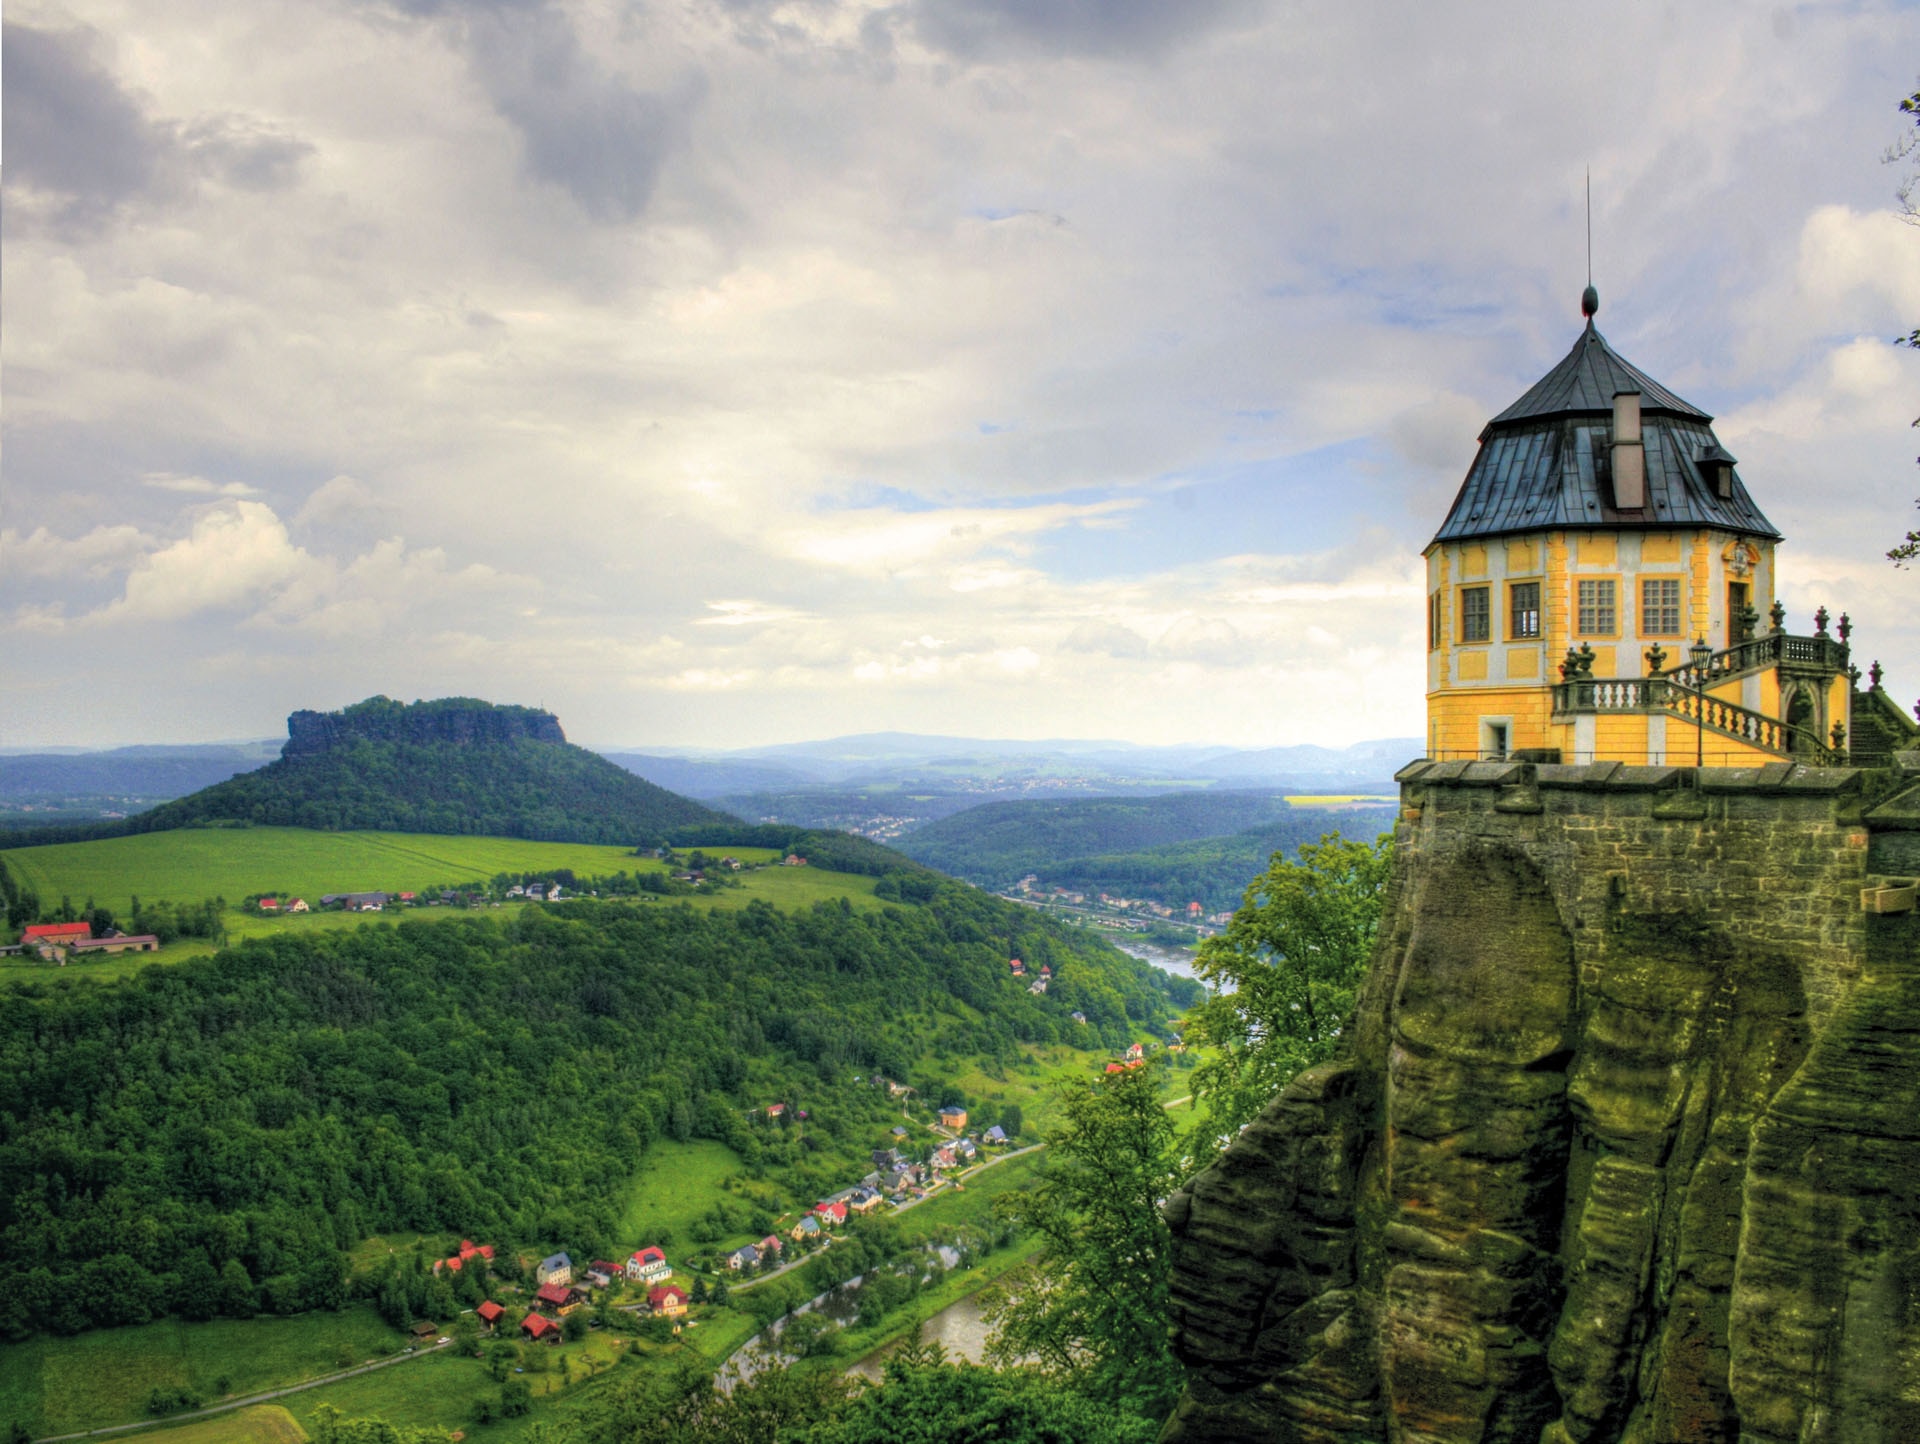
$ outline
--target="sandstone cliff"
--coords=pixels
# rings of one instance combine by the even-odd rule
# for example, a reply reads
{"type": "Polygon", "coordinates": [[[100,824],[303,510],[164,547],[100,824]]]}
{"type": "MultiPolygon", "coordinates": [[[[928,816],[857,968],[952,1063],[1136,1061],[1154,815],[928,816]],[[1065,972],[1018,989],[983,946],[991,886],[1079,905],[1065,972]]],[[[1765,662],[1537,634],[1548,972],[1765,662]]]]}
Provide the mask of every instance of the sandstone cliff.
{"type": "Polygon", "coordinates": [[[1299,1077],[1213,1167],[1172,1200],[1178,1345],[1194,1373],[1167,1440],[1554,1444],[1887,1443],[1920,1439],[1920,911],[1868,912],[1862,890],[1920,873],[1920,754],[1903,754],[1892,773],[1774,767],[1742,771],[1424,763],[1406,769],[1389,912],[1345,1057],[1299,1077]]]}

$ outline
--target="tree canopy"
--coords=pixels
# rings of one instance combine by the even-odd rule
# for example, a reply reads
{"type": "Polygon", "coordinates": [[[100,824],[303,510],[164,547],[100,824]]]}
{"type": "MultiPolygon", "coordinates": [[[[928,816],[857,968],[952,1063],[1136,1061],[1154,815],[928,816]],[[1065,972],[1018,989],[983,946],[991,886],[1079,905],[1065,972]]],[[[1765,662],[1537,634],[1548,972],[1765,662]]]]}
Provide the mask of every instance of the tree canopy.
{"type": "Polygon", "coordinates": [[[1215,991],[1187,1016],[1188,1038],[1216,1050],[1193,1074],[1194,1091],[1204,1110],[1204,1132],[1213,1145],[1231,1137],[1298,1072],[1331,1056],[1338,1044],[1377,934],[1390,864],[1390,834],[1373,843],[1349,842],[1330,832],[1316,844],[1302,844],[1298,863],[1276,852],[1265,871],[1253,880],[1226,930],[1201,944],[1194,969],[1215,991]]]}
{"type": "Polygon", "coordinates": [[[1035,1234],[1042,1246],[1034,1263],[998,1290],[989,1305],[989,1359],[1005,1365],[1028,1359],[1056,1382],[1105,1405],[1153,1419],[1165,1417],[1184,1383],[1183,1371],[1172,1353],[1168,1307],[1172,1240],[1160,1207],[1180,1181],[1177,1129],[1163,1106],[1156,1069],[1142,1066],[1062,1088],[1063,1120],[1053,1132],[1038,1184],[996,1200],[996,1214],[1035,1234]]]}

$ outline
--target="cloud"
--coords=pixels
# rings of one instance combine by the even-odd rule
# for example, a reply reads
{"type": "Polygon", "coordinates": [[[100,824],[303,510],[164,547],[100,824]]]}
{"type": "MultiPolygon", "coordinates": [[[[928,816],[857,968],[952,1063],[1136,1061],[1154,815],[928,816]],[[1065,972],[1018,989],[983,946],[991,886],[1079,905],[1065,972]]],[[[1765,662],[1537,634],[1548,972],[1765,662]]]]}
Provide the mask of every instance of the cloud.
{"type": "Polygon", "coordinates": [[[0,100],[4,107],[4,166],[7,189],[25,186],[63,197],[66,218],[91,221],[152,185],[173,147],[169,132],[152,124],[99,60],[100,36],[88,29],[49,30],[9,21],[0,30],[0,100]]]}
{"type": "Polygon", "coordinates": [[[794,620],[803,617],[804,613],[790,609],[769,606],[749,600],[708,601],[707,606],[715,615],[697,618],[694,625],[736,627],[794,620]]]}
{"type": "Polygon", "coordinates": [[[1252,7],[1227,0],[1182,0],[1174,5],[1159,0],[919,0],[906,9],[915,36],[924,44],[966,59],[997,58],[1019,55],[1118,57],[1136,59],[1159,56],[1252,7]]]}
{"type": "Polygon", "coordinates": [[[153,489],[198,495],[240,498],[260,495],[260,489],[247,483],[236,481],[221,483],[199,476],[183,476],[166,473],[152,473],[142,478],[142,483],[153,489]]]}
{"type": "Polygon", "coordinates": [[[646,89],[599,63],[583,45],[574,19],[557,5],[536,0],[459,8],[434,0],[405,6],[414,13],[449,17],[475,76],[498,113],[520,133],[524,171],[530,178],[564,189],[590,219],[607,224],[631,223],[647,209],[666,159],[682,144],[688,119],[704,97],[705,85],[697,73],[687,73],[674,87],[646,89]]]}
{"type": "Polygon", "coordinates": [[[48,578],[76,574],[99,578],[124,569],[151,547],[151,539],[134,526],[122,524],[99,527],[73,540],[59,538],[41,526],[26,536],[10,529],[0,533],[0,556],[9,572],[36,578],[48,578]]]}
{"type": "Polygon", "coordinates": [[[202,513],[188,536],[142,557],[129,572],[123,597],[99,613],[99,620],[113,623],[175,621],[203,612],[236,608],[258,600],[267,590],[291,582],[313,559],[292,544],[282,523],[269,507],[255,502],[242,501],[202,513]]]}
{"type": "Polygon", "coordinates": [[[294,517],[294,526],[302,528],[335,529],[369,523],[381,524],[395,511],[390,503],[357,478],[343,474],[335,476],[311,492],[294,517]]]}
{"type": "Polygon", "coordinates": [[[1063,641],[1062,646],[1069,651],[1095,653],[1122,659],[1140,659],[1149,655],[1151,648],[1147,639],[1129,627],[1105,620],[1090,619],[1076,624],[1063,641]]]}
{"type": "Polygon", "coordinates": [[[201,117],[181,128],[180,140],[200,171],[242,191],[264,192],[284,189],[297,182],[302,166],[315,151],[313,144],[245,116],[201,117]]]}

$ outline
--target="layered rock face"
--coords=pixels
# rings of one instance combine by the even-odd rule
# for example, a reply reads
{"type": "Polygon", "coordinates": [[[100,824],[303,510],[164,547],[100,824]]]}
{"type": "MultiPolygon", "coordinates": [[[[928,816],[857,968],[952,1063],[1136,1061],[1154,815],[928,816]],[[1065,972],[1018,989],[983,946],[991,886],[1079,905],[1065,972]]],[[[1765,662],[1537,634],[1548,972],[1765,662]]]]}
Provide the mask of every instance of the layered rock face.
{"type": "Polygon", "coordinates": [[[290,759],[320,755],[357,740],[421,744],[446,743],[465,745],[526,740],[563,744],[566,740],[557,718],[551,713],[523,707],[490,704],[477,699],[455,698],[405,704],[377,696],[337,712],[296,711],[288,717],[288,739],[280,755],[290,759]]]}
{"type": "Polygon", "coordinates": [[[1920,829],[1920,754],[1903,754],[1892,773],[1771,767],[1740,771],[1419,763],[1402,773],[1403,809],[1385,926],[1344,1058],[1300,1076],[1210,1170],[1172,1200],[1178,1347],[1194,1372],[1167,1440],[1555,1444],[1887,1444],[1920,1438],[1920,912],[1863,911],[1862,891],[1910,873],[1920,829]]]}

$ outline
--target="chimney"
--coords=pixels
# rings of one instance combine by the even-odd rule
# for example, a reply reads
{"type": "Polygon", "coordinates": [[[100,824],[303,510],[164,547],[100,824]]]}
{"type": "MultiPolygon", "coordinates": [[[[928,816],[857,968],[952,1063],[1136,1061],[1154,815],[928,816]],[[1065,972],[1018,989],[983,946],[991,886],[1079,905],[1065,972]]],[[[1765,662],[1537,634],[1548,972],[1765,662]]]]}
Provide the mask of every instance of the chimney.
{"type": "Polygon", "coordinates": [[[1641,423],[1641,394],[1637,391],[1622,391],[1614,395],[1612,458],[1613,493],[1615,509],[1623,511],[1643,510],[1646,504],[1646,484],[1645,459],[1641,423]]]}

